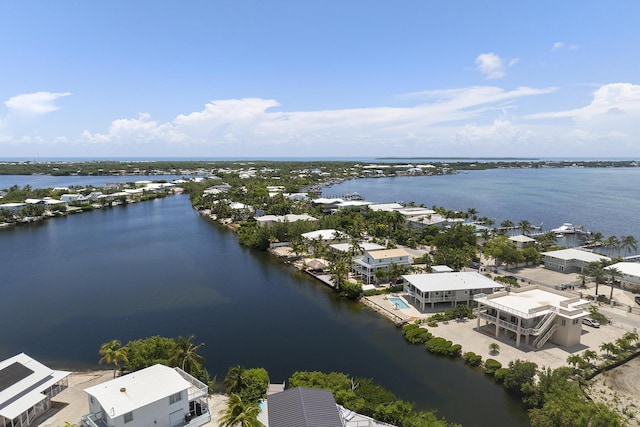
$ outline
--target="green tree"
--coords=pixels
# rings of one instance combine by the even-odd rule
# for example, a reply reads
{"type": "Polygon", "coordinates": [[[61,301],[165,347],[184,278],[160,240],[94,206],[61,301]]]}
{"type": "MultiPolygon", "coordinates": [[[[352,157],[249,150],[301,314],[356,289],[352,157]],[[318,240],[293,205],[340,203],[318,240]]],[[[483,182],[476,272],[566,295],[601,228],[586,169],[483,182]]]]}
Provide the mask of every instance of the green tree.
{"type": "Polygon", "coordinates": [[[243,402],[241,398],[238,394],[234,393],[228,399],[227,407],[220,412],[221,416],[219,421],[221,427],[258,427],[264,425],[256,419],[260,411],[258,405],[243,402]]]}
{"type": "Polygon", "coordinates": [[[244,385],[244,369],[241,365],[237,365],[230,368],[223,382],[226,389],[227,395],[238,394],[243,389],[244,385]]]}
{"type": "Polygon", "coordinates": [[[533,228],[532,227],[531,223],[527,220],[521,220],[518,224],[517,229],[524,235],[528,236],[533,228]]]}
{"type": "Polygon", "coordinates": [[[638,245],[637,239],[633,236],[629,235],[630,236],[622,236],[620,242],[620,248],[624,250],[625,251],[625,255],[629,253],[627,252],[633,251],[637,251],[638,245]]]}
{"type": "Polygon", "coordinates": [[[595,291],[595,295],[597,299],[599,283],[600,285],[606,281],[606,273],[604,269],[606,265],[601,261],[595,261],[587,264],[585,271],[588,275],[594,279],[596,286],[595,291]]]}
{"type": "Polygon", "coordinates": [[[103,356],[99,361],[100,364],[105,363],[114,365],[114,378],[121,362],[127,362],[127,348],[121,346],[121,341],[115,339],[103,344],[102,345],[98,353],[103,356]]]}
{"type": "Polygon", "coordinates": [[[191,335],[187,337],[180,336],[175,339],[176,343],[175,352],[169,364],[180,367],[184,371],[195,377],[200,377],[203,372],[203,367],[204,357],[198,354],[198,350],[204,346],[204,343],[196,344],[192,342],[196,335],[191,335]]]}
{"type": "Polygon", "coordinates": [[[504,378],[504,385],[507,390],[512,393],[526,398],[531,392],[531,390],[535,390],[535,378],[537,371],[537,364],[517,359],[509,363],[508,370],[504,378]]]}
{"type": "Polygon", "coordinates": [[[622,271],[615,267],[607,267],[606,270],[610,277],[610,286],[611,288],[610,295],[609,299],[612,300],[613,298],[613,293],[614,287],[616,280],[617,277],[622,277],[622,271]]]}

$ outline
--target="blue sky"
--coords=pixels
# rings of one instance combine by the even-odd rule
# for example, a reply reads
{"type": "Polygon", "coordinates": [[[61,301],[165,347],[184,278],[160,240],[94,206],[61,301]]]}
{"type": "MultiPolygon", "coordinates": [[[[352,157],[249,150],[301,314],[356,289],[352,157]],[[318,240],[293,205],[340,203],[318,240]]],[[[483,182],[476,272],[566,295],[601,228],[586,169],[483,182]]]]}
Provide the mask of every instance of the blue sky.
{"type": "Polygon", "coordinates": [[[195,1],[5,1],[0,2],[0,157],[72,156],[95,157],[164,156],[168,157],[399,156],[495,156],[640,157],[640,53],[640,2],[550,1],[351,1],[249,0],[195,1]]]}

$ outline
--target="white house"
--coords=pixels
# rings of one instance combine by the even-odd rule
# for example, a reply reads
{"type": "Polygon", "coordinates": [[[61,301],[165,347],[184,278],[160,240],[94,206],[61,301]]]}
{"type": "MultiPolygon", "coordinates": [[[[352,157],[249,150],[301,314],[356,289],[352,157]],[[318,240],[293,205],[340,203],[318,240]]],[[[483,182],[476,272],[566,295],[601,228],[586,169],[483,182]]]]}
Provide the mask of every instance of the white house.
{"type": "Polygon", "coordinates": [[[310,243],[313,241],[320,241],[324,244],[327,244],[339,242],[343,242],[349,240],[349,236],[337,230],[333,229],[324,229],[320,230],[317,230],[301,234],[302,239],[308,243],[310,243]]]}
{"type": "Polygon", "coordinates": [[[542,253],[544,266],[547,269],[565,273],[584,273],[584,269],[590,262],[594,262],[602,260],[611,260],[608,257],[595,253],[577,249],[570,248],[555,251],[545,252],[542,253]]]}
{"type": "Polygon", "coordinates": [[[439,303],[447,303],[454,307],[459,303],[469,304],[475,294],[491,294],[504,288],[504,286],[476,272],[443,272],[441,273],[403,275],[404,283],[403,289],[406,299],[420,310],[424,311],[428,304],[432,309],[439,303]]]}
{"type": "Polygon", "coordinates": [[[138,427],[143,426],[166,427],[182,426],[197,427],[210,422],[212,416],[208,411],[208,389],[206,385],[180,369],[158,364],[86,389],[88,396],[90,413],[82,417],[83,427],[138,427]]]}
{"type": "Polygon", "coordinates": [[[277,223],[289,222],[290,223],[298,221],[306,221],[313,222],[318,220],[316,218],[307,214],[287,214],[282,216],[272,215],[266,215],[255,217],[256,223],[260,226],[268,226],[277,223]]]}
{"type": "Polygon", "coordinates": [[[481,319],[485,321],[485,326],[490,324],[491,333],[497,337],[502,333],[506,334],[515,340],[516,346],[520,347],[521,339],[525,339],[525,344],[535,349],[541,348],[548,340],[562,346],[569,347],[580,343],[582,328],[582,319],[589,314],[583,309],[590,303],[572,295],[552,289],[535,286],[526,287],[494,293],[490,295],[476,294],[473,299],[478,303],[477,327],[479,331],[481,319]]]}
{"type": "Polygon", "coordinates": [[[618,280],[620,280],[623,289],[634,290],[640,290],[640,263],[636,262],[621,262],[605,267],[605,270],[614,269],[614,268],[618,270],[622,273],[622,276],[618,276],[618,280]]]}
{"type": "Polygon", "coordinates": [[[379,270],[383,270],[388,271],[392,264],[399,265],[411,266],[411,261],[407,252],[403,249],[386,249],[388,250],[367,251],[362,257],[354,259],[352,270],[354,274],[366,284],[372,284],[376,282],[375,272],[379,270]]]}
{"type": "Polygon", "coordinates": [[[511,241],[515,243],[517,249],[522,249],[535,246],[536,242],[536,240],[535,239],[525,235],[517,235],[507,238],[511,241]]]}
{"type": "MultiPolygon", "coordinates": [[[[358,249],[359,254],[363,254],[367,251],[373,251],[384,250],[385,246],[381,245],[371,242],[358,242],[359,251],[358,249]]],[[[345,253],[349,252],[354,249],[351,243],[337,243],[329,245],[329,249],[337,253],[345,253]]]]}
{"type": "Polygon", "coordinates": [[[0,362],[0,427],[27,427],[39,416],[47,412],[51,407],[51,398],[67,387],[67,378],[70,373],[51,369],[23,353],[0,362]]]}

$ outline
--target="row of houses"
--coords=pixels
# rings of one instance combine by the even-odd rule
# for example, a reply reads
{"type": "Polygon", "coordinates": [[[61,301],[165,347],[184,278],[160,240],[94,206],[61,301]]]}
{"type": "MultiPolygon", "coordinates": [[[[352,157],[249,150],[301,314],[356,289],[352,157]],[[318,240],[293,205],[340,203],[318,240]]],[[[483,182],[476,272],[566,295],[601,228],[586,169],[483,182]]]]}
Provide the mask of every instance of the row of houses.
{"type": "MultiPolygon", "coordinates": [[[[209,406],[209,393],[206,385],[177,367],[173,368],[158,364],[85,389],[87,399],[87,411],[80,420],[83,427],[198,427],[210,423],[213,419],[209,406]]],[[[53,370],[25,354],[21,353],[0,363],[0,427],[29,427],[45,420],[48,412],[52,407],[52,398],[67,388],[70,372],[53,370]]],[[[284,386],[270,387],[265,399],[260,402],[259,420],[267,427],[329,427],[382,426],[393,427],[345,409],[336,404],[332,391],[299,387],[284,391],[284,386]]]]}

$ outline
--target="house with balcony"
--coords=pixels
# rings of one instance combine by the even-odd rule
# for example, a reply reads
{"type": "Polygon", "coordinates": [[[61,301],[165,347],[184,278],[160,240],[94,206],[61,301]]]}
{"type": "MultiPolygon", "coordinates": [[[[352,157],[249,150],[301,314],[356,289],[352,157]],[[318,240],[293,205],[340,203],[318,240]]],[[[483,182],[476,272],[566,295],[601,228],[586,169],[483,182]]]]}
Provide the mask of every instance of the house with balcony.
{"type": "Polygon", "coordinates": [[[523,341],[526,346],[535,349],[540,349],[548,341],[564,347],[569,347],[580,344],[582,329],[582,319],[588,316],[586,309],[589,303],[585,300],[563,292],[535,285],[526,287],[497,292],[489,295],[481,294],[476,294],[473,299],[478,303],[477,314],[477,328],[481,331],[481,322],[484,321],[484,331],[488,332],[497,337],[505,335],[515,341],[517,347],[520,347],[523,341]]]}
{"type": "Polygon", "coordinates": [[[368,251],[361,257],[353,259],[352,271],[357,279],[362,280],[364,284],[372,284],[376,283],[376,272],[379,270],[389,271],[392,264],[400,266],[410,266],[412,262],[407,252],[403,249],[388,249],[384,250],[368,251]]]}
{"type": "Polygon", "coordinates": [[[178,368],[172,368],[158,364],[152,366],[86,389],[90,413],[82,417],[82,427],[139,427],[143,426],[166,427],[198,427],[212,421],[208,408],[208,386],[178,368]]]}
{"type": "Polygon", "coordinates": [[[564,273],[583,273],[587,265],[591,262],[596,262],[602,260],[611,260],[608,257],[595,253],[572,248],[554,251],[544,252],[542,253],[544,266],[547,269],[564,273]]]}
{"type": "Polygon", "coordinates": [[[517,249],[524,249],[530,247],[535,247],[536,243],[535,239],[525,235],[519,235],[511,236],[507,239],[515,243],[517,249]]]}
{"type": "Polygon", "coordinates": [[[0,427],[26,427],[32,425],[36,419],[51,409],[51,398],[69,386],[67,378],[71,372],[53,370],[25,354],[21,353],[8,359],[0,361],[0,427]]]}
{"type": "Polygon", "coordinates": [[[442,304],[446,304],[452,307],[462,303],[469,305],[475,294],[491,294],[503,289],[504,285],[494,281],[476,272],[442,272],[436,273],[403,275],[404,282],[403,291],[408,302],[421,311],[429,308],[433,309],[442,304]]]}

